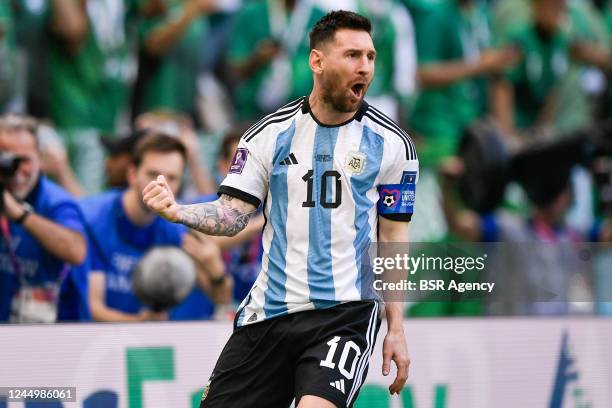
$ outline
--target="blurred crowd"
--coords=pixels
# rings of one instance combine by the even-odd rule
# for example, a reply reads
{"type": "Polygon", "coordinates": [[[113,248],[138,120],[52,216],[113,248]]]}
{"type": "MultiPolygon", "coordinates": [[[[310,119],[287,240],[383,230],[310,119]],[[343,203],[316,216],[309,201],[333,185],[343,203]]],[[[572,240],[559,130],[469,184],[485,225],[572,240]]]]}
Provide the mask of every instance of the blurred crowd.
{"type": "Polygon", "coordinates": [[[142,205],[141,189],[160,173],[184,203],[215,200],[217,187],[228,171],[240,135],[251,123],[311,90],[308,33],[314,22],[331,9],[351,9],[372,20],[377,70],[365,99],[398,122],[415,139],[421,167],[410,240],[421,242],[495,242],[560,244],[554,253],[524,255],[522,283],[544,285],[565,296],[562,302],[538,302],[494,308],[480,302],[419,302],[406,306],[410,316],[612,314],[612,257],[605,254],[585,279],[574,279],[566,248],[577,243],[612,241],[612,13],[611,0],[1,0],[0,9],[0,188],[3,198],[2,243],[0,247],[0,322],[115,321],[229,319],[254,282],[261,263],[263,214],[252,218],[247,229],[234,237],[207,237],[156,217],[142,205]],[[164,287],[169,272],[178,278],[164,287]]]}

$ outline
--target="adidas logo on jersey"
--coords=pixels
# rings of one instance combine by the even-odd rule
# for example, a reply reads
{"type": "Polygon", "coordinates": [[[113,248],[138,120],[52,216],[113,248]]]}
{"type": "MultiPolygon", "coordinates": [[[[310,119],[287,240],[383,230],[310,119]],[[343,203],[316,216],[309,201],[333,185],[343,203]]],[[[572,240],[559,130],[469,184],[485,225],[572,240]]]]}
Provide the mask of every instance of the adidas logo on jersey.
{"type": "Polygon", "coordinates": [[[344,394],[345,394],[345,390],[344,379],[342,379],[334,382],[330,382],[330,386],[338,390],[344,394]]]}
{"type": "Polygon", "coordinates": [[[293,153],[290,153],[284,160],[280,162],[280,165],[287,165],[298,164],[298,162],[293,153]]]}

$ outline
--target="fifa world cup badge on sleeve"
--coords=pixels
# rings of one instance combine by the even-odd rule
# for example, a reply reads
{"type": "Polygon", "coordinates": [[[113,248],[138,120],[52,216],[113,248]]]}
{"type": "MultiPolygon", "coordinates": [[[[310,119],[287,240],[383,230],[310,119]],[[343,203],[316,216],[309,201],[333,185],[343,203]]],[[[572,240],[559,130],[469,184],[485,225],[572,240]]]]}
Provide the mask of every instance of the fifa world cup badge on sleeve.
{"type": "Polygon", "coordinates": [[[416,182],[417,171],[404,171],[401,179],[400,184],[415,184],[416,182]]]}
{"type": "Polygon", "coordinates": [[[230,168],[229,173],[241,174],[242,170],[243,170],[247,160],[249,152],[246,148],[238,148],[235,153],[230,168]]]}

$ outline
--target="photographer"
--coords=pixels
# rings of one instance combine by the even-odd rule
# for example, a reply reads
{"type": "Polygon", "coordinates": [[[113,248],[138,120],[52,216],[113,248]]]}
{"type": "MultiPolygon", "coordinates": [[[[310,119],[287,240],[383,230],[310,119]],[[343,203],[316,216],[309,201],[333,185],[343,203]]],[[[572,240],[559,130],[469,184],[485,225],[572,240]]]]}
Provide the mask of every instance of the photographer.
{"type": "Polygon", "coordinates": [[[2,244],[0,248],[0,321],[25,322],[53,322],[56,318],[56,301],[59,285],[69,264],[81,264],[87,255],[82,219],[76,204],[67,192],[40,173],[41,159],[36,133],[36,122],[28,117],[8,115],[0,118],[0,152],[2,156],[1,176],[3,200],[2,223],[2,244]]]}

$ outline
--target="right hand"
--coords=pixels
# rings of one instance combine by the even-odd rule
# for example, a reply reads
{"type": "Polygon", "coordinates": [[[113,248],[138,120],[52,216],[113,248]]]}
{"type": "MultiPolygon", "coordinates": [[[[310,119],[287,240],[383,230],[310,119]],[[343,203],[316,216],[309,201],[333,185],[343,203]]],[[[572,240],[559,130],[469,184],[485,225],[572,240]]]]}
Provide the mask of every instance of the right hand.
{"type": "Polygon", "coordinates": [[[482,72],[486,74],[493,74],[502,72],[513,67],[519,61],[521,54],[517,47],[509,46],[502,49],[489,49],[482,52],[480,56],[480,61],[479,61],[482,72]]]}
{"type": "Polygon", "coordinates": [[[143,201],[150,209],[169,221],[173,222],[177,222],[179,218],[179,211],[180,207],[176,202],[174,196],[163,175],[159,175],[156,180],[150,182],[144,189],[142,193],[143,197],[143,201]]]}

